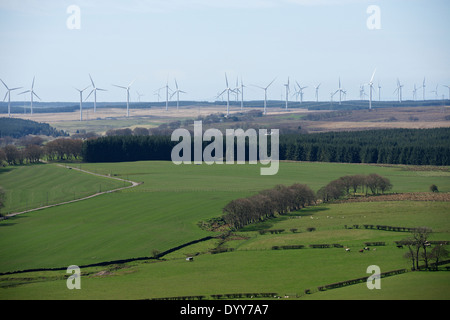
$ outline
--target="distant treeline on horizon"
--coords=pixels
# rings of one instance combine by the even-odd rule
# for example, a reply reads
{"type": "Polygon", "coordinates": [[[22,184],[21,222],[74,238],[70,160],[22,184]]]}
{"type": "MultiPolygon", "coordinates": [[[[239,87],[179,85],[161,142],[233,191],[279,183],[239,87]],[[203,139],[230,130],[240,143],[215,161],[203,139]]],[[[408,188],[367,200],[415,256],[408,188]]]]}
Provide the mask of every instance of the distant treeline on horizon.
{"type": "MultiPolygon", "coordinates": [[[[348,110],[369,109],[369,100],[345,100],[340,104],[336,101],[332,102],[328,101],[305,101],[301,102],[297,101],[289,101],[288,108],[306,108],[310,110],[348,110]]],[[[46,113],[69,112],[79,111],[80,107],[79,102],[43,102],[33,101],[33,113],[46,113]]],[[[411,107],[422,107],[441,106],[449,101],[449,99],[442,100],[405,100],[401,102],[395,101],[372,101],[372,108],[411,107]]],[[[204,107],[226,106],[227,101],[192,101],[184,100],[179,102],[180,107],[206,106],[204,107]]],[[[30,103],[25,101],[13,101],[11,104],[11,114],[30,114],[30,103]]],[[[165,108],[167,102],[161,101],[159,102],[130,102],[130,108],[140,109],[147,108],[165,108]]],[[[97,102],[96,108],[126,108],[126,102],[97,102]]],[[[264,101],[260,100],[254,100],[250,101],[244,101],[244,108],[263,108],[264,101]]],[[[281,100],[267,100],[267,108],[285,108],[285,101],[281,100]]],[[[0,114],[8,114],[8,102],[0,102],[0,114]]],[[[94,108],[94,102],[83,102],[83,109],[89,110],[94,108]]],[[[230,101],[230,106],[241,108],[241,101],[230,101]]],[[[171,100],[168,104],[169,108],[176,108],[176,101],[171,100]]]]}

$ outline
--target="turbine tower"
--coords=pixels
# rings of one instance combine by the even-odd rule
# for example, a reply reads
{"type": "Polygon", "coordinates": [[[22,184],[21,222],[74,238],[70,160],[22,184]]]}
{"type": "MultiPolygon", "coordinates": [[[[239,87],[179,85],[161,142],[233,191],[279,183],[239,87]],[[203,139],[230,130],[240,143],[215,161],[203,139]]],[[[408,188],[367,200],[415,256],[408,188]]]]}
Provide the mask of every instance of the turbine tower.
{"type": "Polygon", "coordinates": [[[33,96],[35,96],[40,100],[42,99],[33,91],[34,87],[35,77],[33,77],[32,85],[30,90],[27,90],[23,92],[19,93],[20,94],[24,94],[29,92],[30,94],[30,110],[31,116],[33,113],[33,96]]]}
{"type": "Polygon", "coordinates": [[[230,92],[235,92],[234,90],[229,87],[228,81],[226,73],[225,72],[226,88],[219,94],[218,94],[217,98],[221,96],[226,92],[227,92],[227,113],[226,115],[228,118],[229,114],[229,104],[230,92]]]}
{"type": "Polygon", "coordinates": [[[127,94],[127,117],[129,117],[129,99],[130,95],[129,91],[131,87],[131,86],[134,82],[136,80],[133,80],[129,85],[125,87],[126,86],[113,85],[119,88],[125,89],[127,94]]]}
{"type": "Polygon", "coordinates": [[[8,96],[8,117],[11,117],[10,100],[11,100],[10,97],[11,91],[16,90],[21,88],[23,87],[10,88],[12,89],[8,88],[8,87],[3,80],[0,79],[0,80],[3,84],[6,87],[7,91],[3,100],[4,101],[6,100],[6,96],[8,96]]]}
{"type": "Polygon", "coordinates": [[[264,102],[264,115],[266,115],[267,111],[266,113],[267,103],[267,90],[273,82],[274,82],[276,78],[274,79],[265,87],[255,86],[257,87],[263,90],[264,90],[265,95],[264,102]]]}
{"type": "Polygon", "coordinates": [[[176,79],[175,78],[175,82],[176,90],[172,93],[171,98],[176,94],[177,94],[177,111],[179,108],[179,94],[182,93],[186,93],[186,92],[179,89],[178,86],[176,79]]]}
{"type": "Polygon", "coordinates": [[[97,88],[94,83],[90,74],[89,73],[90,80],[93,88],[89,94],[86,98],[85,101],[87,100],[92,93],[94,93],[94,114],[96,111],[96,106],[97,98],[96,94],[97,90],[104,91],[108,91],[105,89],[97,88]]]}
{"type": "Polygon", "coordinates": [[[287,111],[288,107],[289,93],[290,89],[289,78],[288,76],[287,82],[288,83],[284,84],[286,93],[285,96],[286,94],[286,99],[285,108],[287,111]]]}
{"type": "Polygon", "coordinates": [[[82,114],[82,101],[83,103],[82,97],[83,91],[85,91],[88,87],[89,89],[90,85],[85,88],[81,90],[76,88],[75,88],[78,92],[79,90],[80,98],[80,121],[84,120],[83,119],[82,114]]]}
{"type": "Polygon", "coordinates": [[[318,95],[319,88],[321,84],[320,82],[316,87],[315,85],[315,94],[316,102],[318,102],[318,101],[319,93],[318,95]]]}

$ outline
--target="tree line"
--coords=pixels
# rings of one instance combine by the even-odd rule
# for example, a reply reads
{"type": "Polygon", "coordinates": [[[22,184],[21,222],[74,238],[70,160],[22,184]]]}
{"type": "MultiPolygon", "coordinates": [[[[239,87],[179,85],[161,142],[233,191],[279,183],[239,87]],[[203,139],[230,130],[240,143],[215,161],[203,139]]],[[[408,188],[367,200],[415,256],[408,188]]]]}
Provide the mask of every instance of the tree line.
{"type": "MultiPolygon", "coordinates": [[[[325,162],[365,163],[419,165],[450,165],[450,144],[448,140],[450,133],[450,128],[438,128],[434,129],[397,129],[375,130],[352,132],[337,132],[306,134],[282,134],[279,138],[279,160],[325,162]]],[[[171,150],[178,143],[171,140],[167,130],[160,130],[158,134],[148,135],[135,135],[139,132],[127,132],[123,135],[112,135],[84,141],[82,155],[85,162],[131,161],[144,160],[171,160],[171,150]]],[[[224,155],[226,150],[224,144],[224,155]]],[[[248,143],[245,149],[248,150],[248,143]]]]}
{"type": "Polygon", "coordinates": [[[261,191],[255,195],[245,198],[236,199],[229,202],[223,209],[223,215],[222,217],[223,223],[232,229],[239,229],[246,225],[291,212],[316,203],[316,197],[314,192],[307,185],[301,184],[294,184],[290,186],[278,185],[274,188],[261,191]]]}
{"type": "Polygon", "coordinates": [[[0,164],[15,165],[20,165],[30,163],[37,163],[44,158],[51,161],[58,160],[56,161],[65,160],[77,160],[81,159],[81,155],[83,142],[81,139],[59,138],[48,142],[43,146],[41,142],[35,143],[29,143],[24,146],[17,147],[16,145],[10,144],[6,145],[4,148],[0,148],[0,164]]]}

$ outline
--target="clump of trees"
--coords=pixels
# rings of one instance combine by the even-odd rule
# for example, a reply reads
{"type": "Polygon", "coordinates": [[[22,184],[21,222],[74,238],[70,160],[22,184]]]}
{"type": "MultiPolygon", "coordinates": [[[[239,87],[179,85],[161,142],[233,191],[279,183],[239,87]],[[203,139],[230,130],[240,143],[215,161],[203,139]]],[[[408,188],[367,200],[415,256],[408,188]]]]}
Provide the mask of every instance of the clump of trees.
{"type": "Polygon", "coordinates": [[[278,185],[275,188],[261,191],[257,194],[247,198],[243,198],[230,201],[223,209],[223,214],[222,218],[225,224],[232,229],[239,229],[246,225],[291,212],[316,203],[316,197],[314,191],[304,184],[294,184],[290,186],[278,185]]]}
{"type": "Polygon", "coordinates": [[[325,202],[338,199],[351,193],[355,194],[359,191],[367,195],[369,191],[373,194],[379,194],[391,190],[392,185],[389,179],[374,173],[367,175],[352,175],[344,176],[332,181],[325,186],[319,189],[316,196],[325,202]]]}
{"type": "Polygon", "coordinates": [[[431,268],[430,262],[434,262],[433,265],[436,271],[439,265],[439,262],[443,260],[449,256],[449,252],[445,246],[447,243],[436,242],[434,248],[428,239],[433,229],[426,227],[413,228],[412,236],[397,242],[400,245],[405,246],[409,249],[404,255],[405,258],[410,260],[412,265],[412,270],[420,270],[419,262],[424,261],[424,268],[427,269],[431,268]]]}

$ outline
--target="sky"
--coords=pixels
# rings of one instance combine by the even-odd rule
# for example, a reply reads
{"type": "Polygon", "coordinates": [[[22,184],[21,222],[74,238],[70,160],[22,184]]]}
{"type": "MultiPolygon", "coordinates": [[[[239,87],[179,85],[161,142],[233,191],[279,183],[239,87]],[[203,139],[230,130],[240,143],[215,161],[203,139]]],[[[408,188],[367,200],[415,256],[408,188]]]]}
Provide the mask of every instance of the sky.
{"type": "MultiPolygon", "coordinates": [[[[166,85],[175,89],[175,80],[185,93],[180,96],[181,100],[213,101],[225,87],[225,73],[231,87],[235,87],[237,80],[245,85],[244,100],[259,100],[264,98],[264,92],[255,86],[263,87],[275,80],[268,90],[268,99],[285,99],[285,84],[289,77],[291,88],[290,100],[295,101],[294,82],[307,87],[304,91],[304,100],[315,100],[315,86],[320,83],[319,100],[330,101],[330,93],[338,89],[339,79],[347,94],[347,99],[360,99],[360,85],[368,83],[375,69],[374,86],[381,85],[381,100],[396,100],[397,78],[403,86],[403,100],[412,99],[414,85],[419,88],[426,78],[426,99],[436,98],[433,92],[438,85],[438,98],[448,97],[448,89],[442,85],[450,85],[450,18],[450,1],[444,0],[174,0],[0,0],[0,78],[10,87],[23,87],[28,90],[35,76],[34,90],[43,101],[79,101],[79,95],[75,88],[82,89],[90,85],[89,73],[98,87],[109,91],[98,93],[97,102],[126,101],[126,91],[112,85],[126,86],[134,80],[130,92],[132,101],[138,101],[137,91],[142,95],[141,101],[158,101],[157,90],[166,85]],[[79,15],[70,9],[74,6],[79,9],[79,15]]],[[[17,89],[11,96],[12,100],[24,100],[17,89]]],[[[0,84],[0,98],[5,95],[6,89],[0,84]]],[[[160,89],[161,101],[165,99],[164,91],[160,89]]],[[[422,88],[417,97],[422,99],[422,88]]]]}

